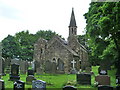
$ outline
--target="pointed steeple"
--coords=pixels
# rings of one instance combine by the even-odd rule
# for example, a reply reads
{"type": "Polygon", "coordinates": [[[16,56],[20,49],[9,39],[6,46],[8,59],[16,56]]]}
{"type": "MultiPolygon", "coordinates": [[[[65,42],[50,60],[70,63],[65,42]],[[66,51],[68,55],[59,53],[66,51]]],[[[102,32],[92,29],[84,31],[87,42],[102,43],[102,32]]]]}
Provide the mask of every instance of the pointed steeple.
{"type": "Polygon", "coordinates": [[[72,10],[70,22],[69,27],[76,27],[76,22],[74,12],[74,8],[72,8],[72,10]]]}
{"type": "Polygon", "coordinates": [[[75,17],[74,13],[74,9],[72,8],[71,18],[70,18],[69,31],[69,37],[72,36],[78,35],[77,34],[77,29],[75,17]]]}

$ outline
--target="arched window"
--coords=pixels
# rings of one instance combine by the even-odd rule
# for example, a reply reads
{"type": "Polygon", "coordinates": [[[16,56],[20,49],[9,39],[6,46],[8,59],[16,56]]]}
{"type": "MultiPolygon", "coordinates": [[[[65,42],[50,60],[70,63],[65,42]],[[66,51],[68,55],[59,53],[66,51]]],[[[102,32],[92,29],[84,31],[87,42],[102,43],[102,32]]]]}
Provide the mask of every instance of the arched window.
{"type": "Polygon", "coordinates": [[[41,55],[43,53],[43,49],[41,47],[41,55]]]}

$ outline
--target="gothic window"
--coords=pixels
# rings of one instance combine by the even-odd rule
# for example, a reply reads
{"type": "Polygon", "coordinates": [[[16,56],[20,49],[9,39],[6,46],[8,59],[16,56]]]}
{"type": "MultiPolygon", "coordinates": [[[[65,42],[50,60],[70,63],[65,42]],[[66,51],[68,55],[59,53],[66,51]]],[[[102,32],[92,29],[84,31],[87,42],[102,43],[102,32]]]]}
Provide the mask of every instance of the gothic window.
{"type": "Polygon", "coordinates": [[[43,53],[43,49],[41,47],[41,55],[43,53]]]}
{"type": "Polygon", "coordinates": [[[56,62],[55,58],[53,58],[53,62],[56,62]]]}
{"type": "Polygon", "coordinates": [[[74,29],[72,27],[72,35],[74,33],[74,29]]]}

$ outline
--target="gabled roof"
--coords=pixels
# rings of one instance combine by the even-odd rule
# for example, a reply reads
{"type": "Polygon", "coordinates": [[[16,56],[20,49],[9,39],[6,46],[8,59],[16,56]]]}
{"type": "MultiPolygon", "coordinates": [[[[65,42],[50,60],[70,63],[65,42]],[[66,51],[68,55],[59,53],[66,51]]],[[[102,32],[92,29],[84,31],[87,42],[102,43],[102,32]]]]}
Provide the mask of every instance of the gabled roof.
{"type": "Polygon", "coordinates": [[[58,36],[57,35],[53,37],[48,43],[48,48],[53,44],[56,39],[63,47],[64,47],[71,53],[75,56],[80,56],[68,46],[68,42],[64,40],[58,36]],[[52,43],[52,41],[53,41],[53,42],[52,43]]]}

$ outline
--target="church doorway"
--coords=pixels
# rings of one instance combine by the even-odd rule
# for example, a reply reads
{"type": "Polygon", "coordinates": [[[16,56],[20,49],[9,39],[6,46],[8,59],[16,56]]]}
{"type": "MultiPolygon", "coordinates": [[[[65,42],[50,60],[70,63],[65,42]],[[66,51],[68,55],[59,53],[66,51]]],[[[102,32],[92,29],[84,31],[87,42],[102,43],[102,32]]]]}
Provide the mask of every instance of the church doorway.
{"type": "Polygon", "coordinates": [[[64,71],[64,63],[59,57],[58,59],[58,63],[57,67],[58,71],[64,71]]]}

